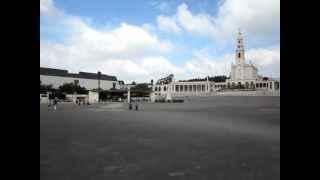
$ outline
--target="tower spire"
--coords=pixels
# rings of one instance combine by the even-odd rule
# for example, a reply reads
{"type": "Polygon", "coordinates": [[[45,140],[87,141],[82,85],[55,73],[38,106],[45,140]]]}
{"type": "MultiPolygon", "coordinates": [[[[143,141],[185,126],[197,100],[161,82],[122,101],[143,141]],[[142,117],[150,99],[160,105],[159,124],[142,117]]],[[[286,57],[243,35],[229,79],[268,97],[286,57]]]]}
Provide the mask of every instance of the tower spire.
{"type": "Polygon", "coordinates": [[[245,63],[245,54],[243,39],[242,34],[240,30],[240,28],[238,28],[237,44],[236,42],[237,45],[236,50],[236,64],[240,64],[244,65],[245,63]]]}

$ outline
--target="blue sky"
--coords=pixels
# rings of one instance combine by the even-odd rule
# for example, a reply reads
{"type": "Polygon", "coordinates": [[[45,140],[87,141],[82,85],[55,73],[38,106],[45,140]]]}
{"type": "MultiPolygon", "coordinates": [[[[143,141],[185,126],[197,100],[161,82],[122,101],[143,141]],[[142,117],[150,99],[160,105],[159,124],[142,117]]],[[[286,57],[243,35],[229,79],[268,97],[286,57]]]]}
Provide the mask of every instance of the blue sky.
{"type": "Polygon", "coordinates": [[[236,34],[239,27],[244,34],[248,60],[252,60],[258,67],[261,74],[280,78],[280,3],[276,0],[266,0],[258,3],[253,0],[160,0],[119,0],[115,1],[97,0],[86,1],[82,0],[40,0],[40,6],[41,19],[40,24],[40,34],[41,38],[40,61],[41,66],[67,69],[71,71],[91,71],[95,72],[99,69],[106,74],[112,74],[126,81],[147,81],[151,78],[158,78],[172,72],[180,79],[222,74],[228,75],[233,57],[236,34]]]}

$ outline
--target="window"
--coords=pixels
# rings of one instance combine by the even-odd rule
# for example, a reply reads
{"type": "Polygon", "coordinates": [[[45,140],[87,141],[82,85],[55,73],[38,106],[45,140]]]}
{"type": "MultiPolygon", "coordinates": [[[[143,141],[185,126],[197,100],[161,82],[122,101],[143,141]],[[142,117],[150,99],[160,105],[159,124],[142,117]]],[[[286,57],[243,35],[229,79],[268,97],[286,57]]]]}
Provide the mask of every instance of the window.
{"type": "Polygon", "coordinates": [[[179,92],[179,85],[176,85],[176,92],[179,92]]]}
{"type": "Polygon", "coordinates": [[[239,54],[238,52],[238,58],[242,57],[241,56],[240,52],[239,54]]]}
{"type": "Polygon", "coordinates": [[[167,87],[166,89],[166,85],[164,88],[164,91],[166,91],[167,87]]]}

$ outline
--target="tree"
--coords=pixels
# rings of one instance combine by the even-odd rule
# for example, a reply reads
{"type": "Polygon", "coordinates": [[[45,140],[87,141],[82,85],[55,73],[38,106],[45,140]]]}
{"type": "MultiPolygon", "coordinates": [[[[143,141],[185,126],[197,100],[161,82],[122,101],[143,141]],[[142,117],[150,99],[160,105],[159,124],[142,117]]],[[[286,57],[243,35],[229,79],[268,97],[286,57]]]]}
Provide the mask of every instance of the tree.
{"type": "Polygon", "coordinates": [[[226,82],[226,79],[229,79],[224,75],[218,75],[220,76],[209,77],[210,82],[211,81],[218,82],[226,82]]]}
{"type": "Polygon", "coordinates": [[[132,89],[139,90],[151,90],[151,88],[149,88],[147,83],[140,83],[142,84],[138,84],[130,89],[134,90],[132,89]]]}
{"type": "Polygon", "coordinates": [[[40,94],[44,94],[48,92],[49,91],[54,91],[54,89],[50,83],[50,85],[42,84],[42,82],[40,79],[40,94]]]}
{"type": "Polygon", "coordinates": [[[64,83],[63,85],[59,86],[59,90],[61,93],[72,94],[76,93],[79,94],[86,94],[89,92],[86,90],[87,89],[78,85],[76,85],[73,83],[64,83]]]}

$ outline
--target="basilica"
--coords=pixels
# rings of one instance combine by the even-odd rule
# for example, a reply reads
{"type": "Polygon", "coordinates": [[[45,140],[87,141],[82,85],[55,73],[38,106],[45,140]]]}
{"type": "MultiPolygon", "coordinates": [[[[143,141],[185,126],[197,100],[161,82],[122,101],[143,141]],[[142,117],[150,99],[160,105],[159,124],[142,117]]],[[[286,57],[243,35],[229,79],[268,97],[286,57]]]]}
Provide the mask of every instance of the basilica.
{"type": "Polygon", "coordinates": [[[258,68],[250,62],[248,63],[246,62],[243,36],[239,29],[236,41],[235,59],[235,63],[232,63],[231,66],[230,77],[223,82],[210,81],[208,77],[206,79],[198,81],[175,81],[172,74],[165,78],[160,79],[152,87],[153,92],[151,96],[154,98],[161,98],[171,99],[172,97],[183,96],[201,96],[216,95],[220,94],[224,92],[230,92],[232,93],[242,91],[252,92],[252,94],[259,94],[267,92],[274,92],[280,96],[280,79],[274,79],[269,77],[265,77],[258,74],[258,68]]]}

